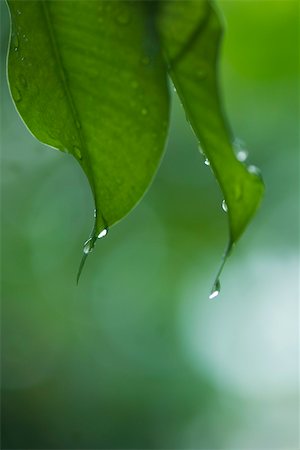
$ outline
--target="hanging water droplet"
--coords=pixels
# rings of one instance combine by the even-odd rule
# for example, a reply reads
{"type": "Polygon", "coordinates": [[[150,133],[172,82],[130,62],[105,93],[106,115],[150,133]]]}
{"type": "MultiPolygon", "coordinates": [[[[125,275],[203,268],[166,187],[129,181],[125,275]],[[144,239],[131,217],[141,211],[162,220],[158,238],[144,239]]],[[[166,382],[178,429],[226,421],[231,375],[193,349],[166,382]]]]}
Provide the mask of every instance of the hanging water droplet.
{"type": "Polygon", "coordinates": [[[108,234],[108,230],[109,229],[105,228],[98,234],[97,238],[100,239],[104,237],[108,234]]]}
{"type": "Polygon", "coordinates": [[[238,137],[235,137],[232,144],[233,144],[233,146],[238,152],[241,148],[242,149],[246,148],[246,145],[244,141],[238,137]]]}
{"type": "Polygon", "coordinates": [[[84,244],[83,250],[84,254],[89,254],[93,249],[93,245],[92,238],[89,238],[84,244]]]}
{"type": "Polygon", "coordinates": [[[241,150],[239,150],[236,155],[238,160],[238,161],[243,162],[245,162],[248,156],[248,151],[243,149],[241,150]]]}
{"type": "Polygon", "coordinates": [[[14,46],[14,51],[17,51],[19,46],[19,41],[17,33],[13,33],[15,34],[12,36],[12,40],[11,44],[13,48],[14,46]]]}
{"type": "Polygon", "coordinates": [[[210,166],[210,163],[208,159],[206,158],[204,162],[204,163],[206,166],[210,166]]]}
{"type": "Polygon", "coordinates": [[[142,115],[144,116],[148,114],[148,110],[145,108],[144,107],[141,111],[142,115]]]}
{"type": "Polygon", "coordinates": [[[12,92],[12,96],[15,102],[20,102],[22,99],[21,93],[20,92],[17,87],[16,87],[12,85],[11,88],[12,92]]]}
{"type": "Polygon", "coordinates": [[[235,138],[232,144],[236,152],[236,156],[239,161],[241,162],[245,162],[248,156],[248,151],[246,150],[246,146],[245,142],[241,139],[239,138],[235,138]]]}
{"type": "Polygon", "coordinates": [[[211,294],[209,295],[209,299],[211,299],[211,300],[215,298],[219,295],[220,291],[221,288],[219,279],[217,279],[211,291],[211,294]]]}
{"type": "Polygon", "coordinates": [[[94,218],[98,217],[97,216],[97,211],[98,210],[94,209],[94,218]]]}
{"type": "Polygon", "coordinates": [[[173,90],[176,94],[177,90],[176,87],[173,85],[173,90]]]}
{"type": "Polygon", "coordinates": [[[222,203],[222,208],[224,212],[227,212],[228,210],[228,208],[225,200],[223,200],[222,203]]]}
{"type": "Polygon", "coordinates": [[[198,145],[198,150],[199,150],[201,154],[205,156],[204,153],[204,152],[200,143],[198,145]]]}
{"type": "Polygon", "coordinates": [[[253,165],[249,165],[248,168],[248,172],[250,173],[258,176],[261,177],[261,172],[259,168],[253,165]]]}
{"type": "Polygon", "coordinates": [[[76,157],[81,160],[82,158],[82,156],[80,148],[77,146],[73,146],[73,150],[76,157]]]}

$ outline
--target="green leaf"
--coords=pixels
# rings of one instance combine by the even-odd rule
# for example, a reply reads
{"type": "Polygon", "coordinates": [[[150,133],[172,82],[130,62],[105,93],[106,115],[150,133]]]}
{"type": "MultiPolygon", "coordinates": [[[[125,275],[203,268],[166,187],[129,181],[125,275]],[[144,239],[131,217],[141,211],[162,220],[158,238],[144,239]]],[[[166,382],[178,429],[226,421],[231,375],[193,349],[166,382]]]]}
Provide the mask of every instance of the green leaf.
{"type": "Polygon", "coordinates": [[[40,141],[74,156],[82,167],[89,181],[95,200],[95,224],[90,238],[84,246],[84,254],[79,271],[80,273],[87,255],[93,248],[98,237],[105,236],[109,227],[126,215],[139,200],[149,185],[161,159],[166,137],[169,114],[169,100],[166,77],[169,71],[190,122],[223,192],[227,207],[230,228],[229,245],[215,282],[215,295],[219,288],[219,276],[232,245],[238,240],[254,214],[263,194],[263,183],[253,166],[249,168],[237,160],[219,96],[217,65],[222,29],[219,16],[209,0],[164,1],[82,0],[7,0],[11,15],[12,29],[10,50],[8,60],[8,73],[11,92],[17,108],[29,129],[40,141]]]}
{"type": "Polygon", "coordinates": [[[95,225],[88,247],[93,247],[99,233],[124,217],[140,199],[149,185],[161,159],[166,138],[169,113],[169,98],[166,79],[166,72],[154,26],[154,12],[147,2],[70,0],[51,1],[39,0],[8,0],[12,26],[10,49],[8,60],[8,75],[11,92],[18,111],[31,132],[42,142],[74,156],[82,167],[88,179],[94,196],[96,213],[95,225]]]}
{"type": "Polygon", "coordinates": [[[230,229],[229,244],[216,280],[213,290],[219,291],[219,277],[225,261],[234,243],[238,240],[254,214],[261,200],[264,188],[261,178],[254,166],[247,167],[237,159],[233,148],[231,134],[228,128],[222,108],[217,77],[217,66],[222,30],[220,19],[212,3],[208,1],[190,1],[180,2],[167,0],[160,3],[158,18],[158,25],[169,68],[169,72],[188,118],[222,190],[227,207],[230,229]]]}

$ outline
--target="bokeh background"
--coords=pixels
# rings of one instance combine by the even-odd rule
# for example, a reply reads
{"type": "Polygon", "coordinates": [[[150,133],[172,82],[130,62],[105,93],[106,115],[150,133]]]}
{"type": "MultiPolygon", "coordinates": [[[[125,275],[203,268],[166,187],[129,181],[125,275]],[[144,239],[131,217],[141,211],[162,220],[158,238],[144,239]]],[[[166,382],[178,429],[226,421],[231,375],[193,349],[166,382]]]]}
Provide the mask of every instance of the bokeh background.
{"type": "Polygon", "coordinates": [[[16,112],[9,96],[5,75],[5,62],[9,28],[6,4],[1,0],[1,58],[2,248],[2,448],[22,449],[298,449],[299,413],[298,383],[299,341],[298,337],[299,261],[299,1],[219,1],[227,26],[220,69],[226,107],[235,135],[246,142],[250,162],[262,168],[267,192],[260,210],[227,263],[222,278],[222,292],[216,300],[208,301],[208,295],[227,240],[227,219],[221,208],[222,196],[209,168],[205,165],[182,109],[174,94],[171,125],[166,154],[154,182],[141,203],[99,243],[88,260],[79,287],[75,282],[82,246],[92,227],[93,205],[88,185],[77,163],[70,157],[40,144],[29,133],[16,112]]]}

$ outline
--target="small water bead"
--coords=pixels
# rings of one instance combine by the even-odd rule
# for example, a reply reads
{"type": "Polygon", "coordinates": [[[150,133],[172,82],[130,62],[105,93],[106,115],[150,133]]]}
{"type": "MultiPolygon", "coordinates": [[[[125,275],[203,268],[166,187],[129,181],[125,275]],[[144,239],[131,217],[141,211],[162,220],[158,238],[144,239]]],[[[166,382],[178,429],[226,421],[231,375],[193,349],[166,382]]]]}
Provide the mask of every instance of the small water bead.
{"type": "Polygon", "coordinates": [[[97,216],[97,211],[98,210],[94,209],[94,218],[98,217],[97,216]]]}
{"type": "Polygon", "coordinates": [[[257,176],[261,177],[261,172],[259,168],[253,165],[249,165],[248,168],[248,172],[251,174],[257,175],[257,176]]]}
{"type": "Polygon", "coordinates": [[[227,212],[228,211],[228,207],[225,200],[223,200],[222,203],[222,208],[224,212],[227,212]]]}
{"type": "Polygon", "coordinates": [[[12,37],[12,47],[14,47],[14,51],[17,51],[19,46],[19,41],[17,33],[13,33],[15,34],[12,37]]]}
{"type": "Polygon", "coordinates": [[[204,163],[206,166],[210,166],[210,163],[208,159],[206,158],[204,162],[204,163]]]}
{"type": "Polygon", "coordinates": [[[248,151],[246,150],[239,150],[236,155],[238,160],[238,161],[243,162],[245,162],[248,156],[248,151]]]}
{"type": "Polygon", "coordinates": [[[241,139],[239,138],[235,138],[233,142],[233,146],[236,152],[236,156],[239,162],[245,162],[248,156],[248,151],[246,150],[246,146],[245,142],[241,139]]]}
{"type": "Polygon", "coordinates": [[[219,295],[221,288],[219,278],[215,283],[213,287],[210,296],[209,294],[209,299],[211,300],[215,298],[219,295]]]}
{"type": "Polygon", "coordinates": [[[11,86],[12,94],[12,96],[15,102],[17,103],[21,101],[22,99],[21,93],[20,93],[19,89],[13,86],[11,86]]]}
{"type": "Polygon", "coordinates": [[[84,244],[83,250],[84,254],[89,254],[93,249],[93,245],[92,238],[89,238],[84,244]]]}
{"type": "Polygon", "coordinates": [[[242,149],[245,149],[246,147],[246,146],[245,142],[241,139],[237,137],[233,140],[232,144],[236,151],[238,151],[242,149]]]}
{"type": "Polygon", "coordinates": [[[108,230],[109,229],[105,228],[98,234],[97,238],[100,239],[104,237],[108,234],[108,230]]]}

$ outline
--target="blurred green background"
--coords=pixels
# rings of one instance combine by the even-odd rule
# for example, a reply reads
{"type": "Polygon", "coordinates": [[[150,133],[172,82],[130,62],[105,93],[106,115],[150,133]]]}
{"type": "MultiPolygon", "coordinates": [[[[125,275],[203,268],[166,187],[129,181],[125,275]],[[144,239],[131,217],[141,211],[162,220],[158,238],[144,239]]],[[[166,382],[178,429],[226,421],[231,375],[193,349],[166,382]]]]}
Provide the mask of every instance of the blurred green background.
{"type": "Polygon", "coordinates": [[[25,128],[10,99],[5,76],[5,64],[9,28],[6,4],[1,0],[1,57],[2,249],[2,448],[63,449],[298,449],[298,396],[299,204],[299,1],[219,1],[228,25],[222,51],[221,74],[226,107],[235,135],[245,141],[249,152],[249,163],[258,165],[264,174],[266,193],[262,207],[226,265],[222,278],[222,292],[216,300],[208,301],[208,295],[227,240],[226,214],[221,210],[222,197],[210,169],[206,167],[180,105],[174,95],[171,127],[166,154],[155,180],[143,200],[128,217],[114,227],[89,258],[78,288],[75,281],[83,243],[92,228],[93,205],[87,182],[74,159],[38,143],[25,128]]]}

